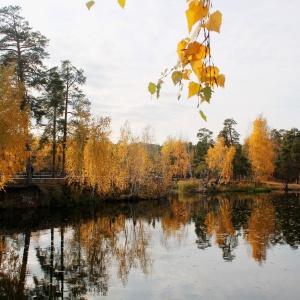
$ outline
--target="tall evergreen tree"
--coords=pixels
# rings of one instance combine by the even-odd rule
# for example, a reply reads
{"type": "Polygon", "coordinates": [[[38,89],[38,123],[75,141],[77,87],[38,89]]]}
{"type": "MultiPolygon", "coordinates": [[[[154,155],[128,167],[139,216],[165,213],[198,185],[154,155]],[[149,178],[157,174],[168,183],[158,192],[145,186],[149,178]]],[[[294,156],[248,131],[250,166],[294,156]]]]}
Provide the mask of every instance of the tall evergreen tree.
{"type": "Polygon", "coordinates": [[[56,170],[56,154],[57,142],[58,134],[61,129],[59,125],[62,123],[61,121],[64,111],[64,87],[63,82],[58,71],[58,66],[50,69],[45,77],[46,83],[44,86],[44,91],[42,95],[43,98],[41,102],[43,103],[43,109],[42,114],[46,120],[45,125],[43,136],[45,140],[51,140],[52,146],[52,176],[54,177],[56,170]]]}
{"type": "Polygon", "coordinates": [[[235,146],[236,150],[235,155],[233,161],[233,177],[235,181],[239,181],[249,175],[250,175],[251,171],[251,164],[248,158],[245,154],[244,152],[241,144],[238,144],[235,146]]]}
{"type": "Polygon", "coordinates": [[[213,138],[213,132],[205,128],[202,128],[198,130],[197,136],[199,140],[195,146],[195,152],[194,156],[193,163],[194,174],[197,176],[201,175],[202,172],[207,169],[207,166],[205,160],[206,155],[209,148],[209,147],[213,146],[214,143],[213,138]]]}
{"type": "Polygon", "coordinates": [[[294,162],[296,170],[297,173],[296,178],[297,183],[299,183],[300,177],[300,133],[297,129],[297,134],[294,139],[291,150],[291,156],[294,162]]]}
{"type": "Polygon", "coordinates": [[[70,121],[72,122],[76,121],[76,117],[78,117],[78,114],[89,113],[90,102],[85,97],[85,96],[80,88],[80,86],[85,84],[86,78],[83,74],[84,71],[73,66],[69,60],[62,61],[62,63],[60,70],[60,77],[63,82],[64,88],[64,119],[63,123],[62,160],[62,172],[65,173],[66,155],[66,150],[68,130],[68,126],[70,121]],[[71,117],[68,116],[71,115],[71,117]]]}
{"type": "Polygon", "coordinates": [[[224,127],[223,128],[220,132],[218,136],[221,137],[221,136],[224,137],[226,146],[228,147],[233,146],[237,146],[235,145],[239,144],[239,133],[235,130],[234,126],[237,124],[235,120],[231,118],[232,119],[227,118],[229,119],[225,119],[223,123],[224,127]]]}
{"type": "Polygon", "coordinates": [[[283,182],[285,186],[285,189],[288,189],[288,184],[296,180],[297,182],[299,181],[300,163],[299,164],[300,158],[300,132],[295,127],[290,130],[285,131],[281,130],[282,134],[283,133],[280,144],[278,148],[275,163],[275,176],[283,182]]]}
{"type": "Polygon", "coordinates": [[[20,15],[21,9],[19,6],[8,6],[0,9],[0,65],[6,65],[14,63],[16,66],[16,71],[19,81],[25,85],[26,92],[23,100],[21,104],[21,109],[24,109],[28,104],[32,105],[32,101],[29,101],[30,97],[29,91],[31,87],[35,87],[40,82],[42,74],[45,68],[42,61],[49,56],[45,49],[48,44],[49,40],[38,31],[33,31],[28,22],[20,15]]]}

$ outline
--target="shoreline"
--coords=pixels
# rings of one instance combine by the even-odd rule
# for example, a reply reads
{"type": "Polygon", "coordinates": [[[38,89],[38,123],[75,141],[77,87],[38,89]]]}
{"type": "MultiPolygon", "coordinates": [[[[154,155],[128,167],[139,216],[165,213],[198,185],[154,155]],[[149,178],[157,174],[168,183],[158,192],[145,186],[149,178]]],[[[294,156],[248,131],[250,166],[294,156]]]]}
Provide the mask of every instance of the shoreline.
{"type": "MultiPolygon", "coordinates": [[[[10,209],[47,207],[52,208],[71,207],[82,206],[99,202],[124,202],[144,201],[158,200],[156,199],[145,199],[136,197],[133,195],[105,196],[96,195],[92,197],[91,195],[91,191],[86,190],[82,190],[72,185],[62,184],[35,184],[30,186],[20,185],[7,187],[5,191],[0,191],[0,210],[10,209]]],[[[175,189],[174,192],[178,191],[184,193],[209,195],[220,194],[244,194],[267,193],[300,193],[300,184],[289,184],[289,189],[286,191],[283,184],[276,182],[266,182],[259,186],[237,186],[239,185],[218,186],[215,188],[191,188],[188,190],[180,190],[180,188],[175,189]]]]}

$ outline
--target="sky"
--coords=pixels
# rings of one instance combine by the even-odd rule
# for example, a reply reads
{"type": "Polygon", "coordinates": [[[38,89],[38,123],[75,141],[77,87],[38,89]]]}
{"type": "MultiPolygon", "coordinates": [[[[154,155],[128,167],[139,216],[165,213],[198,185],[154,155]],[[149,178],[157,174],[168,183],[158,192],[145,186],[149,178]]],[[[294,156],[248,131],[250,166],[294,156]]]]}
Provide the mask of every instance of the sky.
{"type": "Polygon", "coordinates": [[[119,6],[116,0],[95,0],[96,4],[89,10],[85,7],[86,0],[0,0],[1,7],[9,5],[19,5],[22,9],[21,15],[27,20],[34,31],[39,31],[51,41],[47,50],[51,57],[44,62],[49,67],[60,65],[61,61],[68,59],[78,68],[82,68],[87,79],[83,91],[92,103],[91,110],[94,115],[108,116],[112,118],[112,138],[118,140],[120,127],[128,120],[134,134],[140,134],[146,126],[152,126],[155,133],[155,142],[162,144],[168,136],[180,137],[197,144],[197,131],[202,128],[209,128],[216,137],[221,130],[225,119],[232,118],[237,122],[236,129],[241,136],[241,141],[251,133],[253,121],[261,114],[266,118],[270,128],[281,129],[300,128],[300,85],[298,81],[300,66],[300,40],[299,36],[300,20],[299,16],[300,0],[267,0],[261,1],[239,0],[213,1],[213,8],[211,12],[218,10],[222,12],[223,18],[220,34],[213,32],[211,36],[211,52],[214,63],[226,77],[225,88],[219,88],[214,91],[210,104],[204,103],[197,109],[197,97],[187,99],[186,84],[181,99],[177,100],[178,87],[174,86],[170,78],[165,79],[159,100],[151,96],[147,88],[150,81],[157,82],[162,71],[175,65],[177,61],[177,43],[188,36],[188,32],[185,11],[187,7],[185,0],[128,0],[124,10],[119,6]],[[207,123],[199,116],[199,108],[207,115],[207,123]]]}

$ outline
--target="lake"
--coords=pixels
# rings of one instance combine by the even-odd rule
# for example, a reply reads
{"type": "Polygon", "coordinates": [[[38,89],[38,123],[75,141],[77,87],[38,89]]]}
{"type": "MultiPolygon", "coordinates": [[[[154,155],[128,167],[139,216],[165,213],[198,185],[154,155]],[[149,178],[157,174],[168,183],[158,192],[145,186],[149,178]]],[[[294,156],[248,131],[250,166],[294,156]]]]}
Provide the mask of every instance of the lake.
{"type": "Polygon", "coordinates": [[[6,211],[0,212],[0,299],[199,299],[298,299],[300,292],[300,194],[272,194],[251,195],[215,196],[209,197],[201,195],[172,195],[167,199],[156,201],[144,201],[129,203],[103,203],[99,205],[80,208],[65,208],[59,211],[50,209],[6,211]]]}

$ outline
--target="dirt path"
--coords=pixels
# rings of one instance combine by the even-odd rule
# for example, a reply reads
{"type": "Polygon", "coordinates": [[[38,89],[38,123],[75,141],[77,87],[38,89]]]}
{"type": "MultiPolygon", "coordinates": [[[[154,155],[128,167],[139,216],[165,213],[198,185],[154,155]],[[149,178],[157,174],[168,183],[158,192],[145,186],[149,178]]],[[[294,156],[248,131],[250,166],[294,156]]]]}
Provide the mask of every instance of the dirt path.
{"type": "MultiPolygon", "coordinates": [[[[271,187],[271,188],[275,188],[279,190],[284,190],[284,186],[283,184],[279,182],[270,181],[265,183],[271,187]]],[[[292,183],[288,185],[288,189],[291,190],[296,191],[300,191],[300,184],[292,183]]]]}

